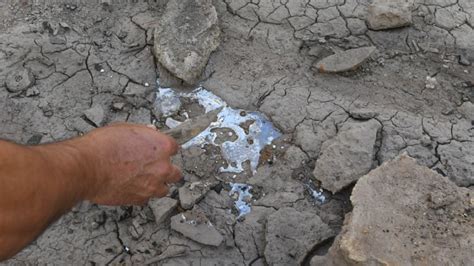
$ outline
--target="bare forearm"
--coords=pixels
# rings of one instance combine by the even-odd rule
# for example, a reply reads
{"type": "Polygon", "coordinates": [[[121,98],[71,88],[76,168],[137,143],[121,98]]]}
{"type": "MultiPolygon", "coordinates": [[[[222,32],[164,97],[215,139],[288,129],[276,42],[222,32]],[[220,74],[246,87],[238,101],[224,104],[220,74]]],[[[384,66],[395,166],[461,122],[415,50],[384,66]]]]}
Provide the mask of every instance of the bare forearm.
{"type": "Polygon", "coordinates": [[[171,156],[177,154],[178,146],[173,139],[146,126],[129,124],[116,124],[94,130],[82,137],[55,144],[28,147],[0,141],[0,261],[12,256],[33,240],[52,222],[81,200],[88,200],[98,204],[113,205],[145,204],[152,197],[163,197],[169,192],[167,184],[181,181],[181,171],[171,163],[171,156]]]}
{"type": "Polygon", "coordinates": [[[87,162],[81,160],[79,151],[69,142],[33,147],[22,146],[0,141],[0,261],[13,255],[33,240],[53,221],[85,197],[87,185],[92,185],[86,172],[87,162]]]}

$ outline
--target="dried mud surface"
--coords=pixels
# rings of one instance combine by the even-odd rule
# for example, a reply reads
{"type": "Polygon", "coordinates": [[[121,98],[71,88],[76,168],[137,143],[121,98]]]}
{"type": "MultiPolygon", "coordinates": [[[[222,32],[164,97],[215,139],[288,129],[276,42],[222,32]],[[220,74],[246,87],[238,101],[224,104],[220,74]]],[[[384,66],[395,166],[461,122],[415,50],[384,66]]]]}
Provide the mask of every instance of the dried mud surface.
{"type": "MultiPolygon", "coordinates": [[[[352,124],[374,123],[378,126],[371,136],[369,151],[361,151],[367,160],[362,174],[403,153],[415,158],[418,164],[431,168],[460,186],[473,188],[474,182],[474,67],[468,63],[474,63],[474,7],[469,0],[416,0],[412,9],[413,23],[409,27],[380,31],[368,30],[365,21],[370,0],[290,0],[286,1],[214,0],[221,30],[221,43],[210,59],[202,77],[203,86],[220,97],[233,107],[265,113],[284,136],[264,151],[256,174],[246,171],[235,176],[218,173],[223,160],[217,148],[206,146],[184,150],[174,159],[184,170],[187,180],[183,188],[174,188],[168,196],[180,202],[166,205],[153,204],[143,207],[104,207],[84,202],[62,217],[32,244],[5,264],[91,264],[224,265],[308,264],[314,255],[323,256],[334,238],[341,230],[345,216],[352,208],[349,198],[353,185],[346,186],[337,193],[324,192],[328,199],[322,205],[312,197],[310,188],[319,187],[320,182],[314,178],[313,171],[321,155],[327,161],[349,160],[353,155],[327,148],[341,138],[348,147],[364,130],[345,130],[352,124]],[[334,52],[372,45],[378,49],[359,69],[341,74],[327,74],[314,71],[313,64],[334,52]],[[216,247],[203,244],[173,230],[170,225],[172,216],[198,212],[198,222],[213,224],[213,235],[222,235],[222,242],[216,247]],[[234,199],[229,181],[252,185],[252,211],[241,220],[233,207],[234,199]],[[297,220],[306,231],[292,228],[287,222],[297,220]]],[[[159,76],[153,55],[153,31],[162,17],[166,1],[120,5],[114,4],[76,4],[72,1],[57,2],[53,5],[33,5],[25,1],[2,1],[0,8],[0,138],[33,145],[70,138],[114,122],[156,123],[162,129],[166,123],[154,106],[156,80],[159,76]]],[[[183,109],[203,112],[195,103],[185,103],[183,109]]],[[[216,238],[201,242],[216,243],[216,238]]]]}

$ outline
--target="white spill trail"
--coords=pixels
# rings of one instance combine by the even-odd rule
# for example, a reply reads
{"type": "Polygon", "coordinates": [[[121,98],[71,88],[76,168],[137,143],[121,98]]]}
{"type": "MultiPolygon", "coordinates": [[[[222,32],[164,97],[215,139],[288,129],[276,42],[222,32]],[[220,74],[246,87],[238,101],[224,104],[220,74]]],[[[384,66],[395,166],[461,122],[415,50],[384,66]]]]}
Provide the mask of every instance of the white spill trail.
{"type": "Polygon", "coordinates": [[[239,211],[239,216],[236,218],[239,218],[246,215],[246,214],[250,213],[251,209],[250,201],[253,195],[249,192],[252,188],[252,186],[246,184],[236,183],[229,183],[232,187],[231,192],[230,190],[229,195],[233,195],[234,193],[238,193],[238,198],[234,203],[235,208],[239,211]]]}

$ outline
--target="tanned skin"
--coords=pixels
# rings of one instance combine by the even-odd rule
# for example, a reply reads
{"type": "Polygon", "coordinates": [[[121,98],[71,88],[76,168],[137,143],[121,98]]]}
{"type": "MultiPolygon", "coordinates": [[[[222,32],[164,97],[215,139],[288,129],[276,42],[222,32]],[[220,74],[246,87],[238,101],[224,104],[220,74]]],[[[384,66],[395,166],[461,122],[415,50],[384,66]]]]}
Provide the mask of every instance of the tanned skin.
{"type": "Polygon", "coordinates": [[[180,170],[172,164],[170,158],[177,153],[178,146],[173,139],[146,126],[129,124],[117,124],[95,130],[81,137],[58,143],[35,146],[23,146],[0,140],[0,261],[10,258],[35,239],[53,222],[81,201],[85,200],[104,205],[143,205],[152,197],[164,197],[168,192],[168,184],[178,182],[182,176],[180,170]]]}

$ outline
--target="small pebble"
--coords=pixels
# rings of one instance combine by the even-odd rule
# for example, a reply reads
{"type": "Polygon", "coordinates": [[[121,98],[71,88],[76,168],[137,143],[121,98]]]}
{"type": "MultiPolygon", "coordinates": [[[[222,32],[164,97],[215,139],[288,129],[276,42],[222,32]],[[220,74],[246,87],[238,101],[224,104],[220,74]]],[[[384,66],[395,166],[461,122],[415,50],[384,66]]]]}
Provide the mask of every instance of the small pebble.
{"type": "Polygon", "coordinates": [[[104,73],[106,71],[104,69],[100,69],[100,73],[104,73]]]}
{"type": "Polygon", "coordinates": [[[470,66],[471,64],[471,63],[465,56],[461,55],[460,54],[458,61],[459,64],[465,66],[470,66]]]}
{"type": "Polygon", "coordinates": [[[147,87],[149,86],[149,83],[144,83],[144,86],[147,87]]]}

